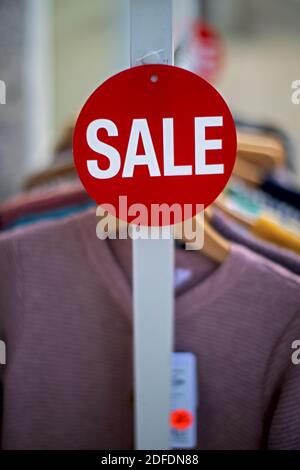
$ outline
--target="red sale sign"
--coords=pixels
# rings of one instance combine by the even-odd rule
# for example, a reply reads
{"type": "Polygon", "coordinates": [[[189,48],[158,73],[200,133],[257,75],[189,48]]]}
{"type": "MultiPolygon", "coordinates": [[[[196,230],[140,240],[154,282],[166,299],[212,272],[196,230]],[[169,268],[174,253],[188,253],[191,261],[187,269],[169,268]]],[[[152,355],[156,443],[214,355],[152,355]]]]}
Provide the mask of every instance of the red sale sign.
{"type": "Polygon", "coordinates": [[[221,36],[212,26],[202,22],[199,22],[194,25],[191,43],[191,48],[190,55],[192,56],[193,68],[196,73],[210,82],[215,80],[217,77],[223,64],[224,58],[224,45],[221,36]]]}
{"type": "MultiPolygon", "coordinates": [[[[142,203],[150,212],[151,206],[165,204],[169,207],[176,203],[182,207],[188,204],[192,207],[189,217],[199,211],[199,204],[206,206],[212,203],[224,188],[232,172],[236,154],[236,134],[234,122],[229,109],[221,95],[207,82],[195,74],[173,66],[161,65],[145,65],[126,70],[112,77],[97,88],[87,101],[81,111],[76,124],[74,136],[74,160],[80,178],[87,191],[98,204],[109,204],[116,208],[115,215],[130,222],[134,217],[128,212],[126,216],[119,208],[120,196],[126,196],[128,208],[142,203]]],[[[188,215],[179,216],[175,215],[171,223],[178,223],[188,215]]]]}

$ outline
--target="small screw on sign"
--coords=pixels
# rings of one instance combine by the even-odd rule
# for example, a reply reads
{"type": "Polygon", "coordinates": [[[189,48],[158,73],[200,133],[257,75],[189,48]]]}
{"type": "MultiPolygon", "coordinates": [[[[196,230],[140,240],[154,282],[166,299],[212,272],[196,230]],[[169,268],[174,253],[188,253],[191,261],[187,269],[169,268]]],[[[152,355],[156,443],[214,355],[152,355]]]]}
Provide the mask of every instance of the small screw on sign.
{"type": "Polygon", "coordinates": [[[192,413],[187,410],[182,409],[178,409],[171,412],[170,423],[172,428],[183,431],[187,429],[192,426],[193,421],[193,417],[192,413]]]}

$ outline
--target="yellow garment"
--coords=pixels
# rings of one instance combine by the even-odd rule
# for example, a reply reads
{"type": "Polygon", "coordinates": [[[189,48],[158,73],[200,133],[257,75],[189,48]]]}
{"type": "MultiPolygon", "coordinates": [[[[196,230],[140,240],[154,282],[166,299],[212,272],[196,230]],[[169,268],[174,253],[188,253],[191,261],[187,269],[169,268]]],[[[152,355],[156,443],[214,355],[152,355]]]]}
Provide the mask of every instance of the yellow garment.
{"type": "Polygon", "coordinates": [[[264,216],[260,216],[262,217],[257,218],[251,228],[251,232],[257,236],[268,241],[278,245],[289,249],[295,252],[300,254],[300,237],[284,228],[276,222],[271,219],[264,216]]]}

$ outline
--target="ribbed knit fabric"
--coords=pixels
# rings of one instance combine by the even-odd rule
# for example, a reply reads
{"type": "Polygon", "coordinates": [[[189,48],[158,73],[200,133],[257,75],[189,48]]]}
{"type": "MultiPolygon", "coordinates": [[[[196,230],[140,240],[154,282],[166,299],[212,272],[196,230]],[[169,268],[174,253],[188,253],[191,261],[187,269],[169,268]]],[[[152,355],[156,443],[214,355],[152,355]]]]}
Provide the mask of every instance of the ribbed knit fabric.
{"type": "MultiPolygon", "coordinates": [[[[129,449],[133,447],[132,308],[130,256],[131,242],[126,240],[100,241],[95,237],[96,219],[93,209],[79,215],[55,222],[45,222],[23,229],[16,229],[13,234],[0,234],[0,338],[7,343],[7,365],[0,368],[3,391],[2,449],[129,449]]],[[[291,343],[300,337],[300,317],[299,278],[241,246],[233,245],[229,257],[220,267],[198,253],[177,250],[176,265],[193,273],[187,283],[177,291],[175,321],[175,350],[193,352],[197,357],[200,400],[198,414],[198,449],[300,449],[300,369],[291,362],[291,343]]]]}

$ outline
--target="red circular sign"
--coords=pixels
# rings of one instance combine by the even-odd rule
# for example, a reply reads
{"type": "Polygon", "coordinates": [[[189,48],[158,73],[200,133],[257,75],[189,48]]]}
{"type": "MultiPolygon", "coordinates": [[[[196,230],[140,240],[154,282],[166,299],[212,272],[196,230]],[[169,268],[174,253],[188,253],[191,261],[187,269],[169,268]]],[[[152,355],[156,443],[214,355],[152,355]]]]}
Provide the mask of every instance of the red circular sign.
{"type": "Polygon", "coordinates": [[[194,52],[195,62],[195,72],[210,82],[215,80],[218,76],[224,61],[224,46],[223,41],[220,35],[214,27],[206,23],[200,21],[195,23],[193,31],[193,35],[194,43],[191,48],[194,52]]]}
{"type": "Polygon", "coordinates": [[[192,426],[193,421],[193,417],[192,413],[187,410],[183,409],[177,409],[171,412],[170,421],[171,427],[178,430],[185,430],[192,426]]]}
{"type": "MultiPolygon", "coordinates": [[[[163,204],[170,208],[174,204],[181,206],[182,212],[175,211],[171,215],[171,224],[187,219],[199,212],[199,205],[209,206],[223,190],[232,172],[236,154],[236,134],[234,122],[229,109],[222,97],[211,85],[197,75],[177,67],[164,65],[146,65],[125,70],[110,78],[95,90],[83,107],[76,123],[73,146],[75,164],[82,182],[90,196],[100,205],[109,204],[115,208],[114,215],[129,222],[135,220],[138,205],[142,205],[150,214],[155,206],[163,204]]],[[[163,220],[152,222],[150,216],[148,225],[165,225],[163,220]]]]}

